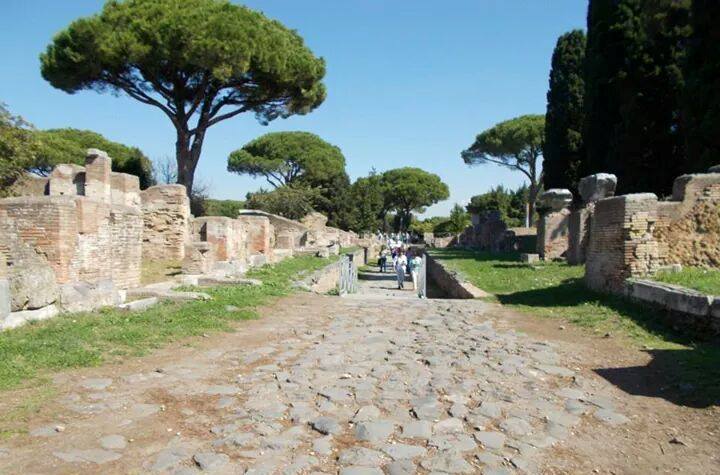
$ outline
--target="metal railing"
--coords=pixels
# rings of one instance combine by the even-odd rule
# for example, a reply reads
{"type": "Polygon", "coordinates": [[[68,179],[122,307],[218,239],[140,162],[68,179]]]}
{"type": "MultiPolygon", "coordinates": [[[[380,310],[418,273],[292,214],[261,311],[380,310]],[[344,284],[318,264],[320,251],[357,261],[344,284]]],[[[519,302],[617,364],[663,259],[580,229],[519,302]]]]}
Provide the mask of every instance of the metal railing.
{"type": "Polygon", "coordinates": [[[338,292],[340,296],[358,292],[358,267],[354,261],[353,254],[348,254],[343,256],[339,264],[340,266],[340,274],[338,284],[338,292]]]}

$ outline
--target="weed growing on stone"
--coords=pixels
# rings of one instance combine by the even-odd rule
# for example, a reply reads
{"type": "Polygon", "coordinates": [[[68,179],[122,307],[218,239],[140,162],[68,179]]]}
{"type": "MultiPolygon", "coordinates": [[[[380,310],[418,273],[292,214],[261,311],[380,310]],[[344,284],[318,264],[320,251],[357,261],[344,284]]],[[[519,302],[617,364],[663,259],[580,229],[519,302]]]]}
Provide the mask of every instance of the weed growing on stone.
{"type": "Polygon", "coordinates": [[[233,331],[233,322],[258,317],[255,308],[268,303],[272,298],[290,294],[293,290],[292,281],[300,274],[314,271],[329,264],[329,260],[308,256],[290,258],[275,265],[252,270],[246,276],[263,281],[262,286],[225,286],[202,290],[213,296],[211,301],[179,303],[166,302],[141,312],[128,313],[115,309],[107,309],[96,312],[64,315],[48,321],[35,323],[0,333],[0,390],[23,386],[34,381],[45,372],[69,368],[95,366],[127,356],[139,356],[175,340],[220,331],[233,331]]]}

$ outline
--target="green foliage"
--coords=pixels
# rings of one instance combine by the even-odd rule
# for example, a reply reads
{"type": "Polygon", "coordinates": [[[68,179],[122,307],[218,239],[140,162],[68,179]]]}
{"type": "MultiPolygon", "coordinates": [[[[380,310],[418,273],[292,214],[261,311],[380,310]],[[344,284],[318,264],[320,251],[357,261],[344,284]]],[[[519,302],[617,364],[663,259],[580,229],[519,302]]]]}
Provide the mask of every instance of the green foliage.
{"type": "Polygon", "coordinates": [[[265,193],[261,201],[255,203],[265,208],[282,210],[285,217],[295,216],[308,206],[328,216],[328,225],[347,229],[353,225],[349,178],[345,171],[345,158],[339,148],[326,142],[316,135],[308,132],[277,132],[264,135],[250,142],[238,150],[231,153],[228,159],[228,171],[247,174],[254,177],[262,176],[274,187],[278,189],[290,187],[279,194],[265,193]],[[296,203],[280,203],[276,198],[289,197],[290,189],[300,201],[296,203]],[[308,194],[307,189],[316,191],[308,194]]]}
{"type": "Polygon", "coordinates": [[[207,130],[217,123],[245,112],[253,112],[262,123],[283,117],[310,112],[324,101],[326,93],[322,80],[325,74],[325,62],[311,53],[297,33],[253,10],[222,0],[109,0],[99,14],[76,20],[56,35],[41,57],[41,75],[55,87],[69,93],[87,89],[102,92],[124,93],[141,102],[160,109],[173,123],[177,136],[178,181],[192,190],[193,179],[207,130]]]}
{"type": "Polygon", "coordinates": [[[654,276],[654,280],[677,285],[702,292],[711,295],[720,295],[720,270],[703,268],[686,267],[679,272],[660,272],[654,276]]]}
{"type": "Polygon", "coordinates": [[[473,196],[466,207],[469,213],[481,214],[492,211],[499,211],[501,215],[501,219],[510,227],[517,227],[524,226],[525,220],[525,204],[528,198],[528,188],[523,186],[514,191],[504,188],[501,184],[488,192],[479,195],[473,196]]]}
{"type": "Polygon", "coordinates": [[[469,226],[471,222],[469,214],[466,211],[462,206],[456,203],[451,210],[446,226],[447,226],[447,232],[454,233],[459,233],[469,226]]]}
{"type": "Polygon", "coordinates": [[[248,193],[245,205],[246,209],[255,209],[282,216],[291,219],[300,219],[315,209],[316,204],[320,201],[321,197],[319,190],[305,187],[282,186],[271,191],[261,190],[254,193],[248,193]]]}
{"type": "Polygon", "coordinates": [[[211,301],[196,301],[184,303],[164,303],[141,312],[131,313],[110,309],[89,313],[63,315],[49,321],[33,323],[17,329],[0,333],[0,389],[8,389],[22,385],[45,372],[77,367],[97,366],[105,362],[123,359],[129,356],[139,356],[173,341],[210,332],[233,330],[233,322],[257,317],[255,308],[268,303],[272,297],[284,296],[292,292],[292,280],[301,273],[314,271],[328,265],[328,260],[307,256],[288,259],[278,264],[248,271],[248,277],[262,279],[262,286],[232,286],[203,289],[213,297],[211,301]],[[227,305],[238,307],[240,311],[228,311],[227,305]]]}
{"type": "Polygon", "coordinates": [[[383,227],[382,221],[385,211],[384,205],[385,201],[385,190],[382,177],[373,170],[368,177],[363,177],[359,178],[352,184],[350,193],[353,206],[352,229],[359,232],[373,232],[383,227]]]}
{"type": "Polygon", "coordinates": [[[543,183],[546,189],[555,188],[567,188],[575,192],[580,176],[580,166],[584,159],[584,151],[582,139],[582,129],[584,122],[584,77],[583,79],[586,41],[583,30],[574,30],[563,35],[558,40],[552,58],[552,68],[550,72],[543,150],[543,183]]]}
{"type": "Polygon", "coordinates": [[[204,200],[204,208],[205,216],[223,216],[231,218],[237,218],[239,210],[246,208],[246,201],[230,200],[221,200],[208,198],[204,200]]]}
{"type": "Polygon", "coordinates": [[[330,144],[313,133],[299,132],[276,132],[263,135],[231,153],[228,159],[228,171],[249,175],[253,177],[263,176],[274,188],[299,183],[309,186],[323,186],[337,176],[345,173],[345,159],[339,148],[330,144]]]}
{"type": "Polygon", "coordinates": [[[65,163],[84,164],[87,148],[95,148],[105,151],[112,159],[112,167],[113,171],[131,174],[139,177],[141,189],[146,188],[155,184],[151,162],[140,149],[111,141],[100,134],[87,130],[66,128],[62,129],[53,129],[36,132],[38,142],[40,146],[36,161],[32,170],[42,174],[47,174],[58,164],[65,163]]]}
{"type": "Polygon", "coordinates": [[[400,220],[400,230],[405,230],[411,221],[411,212],[416,211],[421,212],[423,208],[449,198],[449,190],[447,185],[436,175],[418,168],[410,167],[404,167],[383,172],[382,179],[385,190],[385,208],[395,210],[400,220]]]}
{"type": "Polygon", "coordinates": [[[685,91],[683,93],[684,110],[687,123],[687,135],[686,142],[689,161],[694,171],[705,171],[708,167],[720,163],[720,30],[717,26],[720,22],[720,3],[715,0],[694,0],[692,4],[691,21],[693,31],[688,43],[685,91]]]}
{"type": "Polygon", "coordinates": [[[35,163],[38,146],[36,138],[30,124],[20,117],[11,114],[1,102],[0,104],[0,197],[7,196],[11,191],[11,186],[35,163]]]}
{"type": "Polygon", "coordinates": [[[420,234],[427,233],[442,233],[443,226],[448,222],[448,217],[440,217],[436,216],[422,220],[418,220],[413,217],[408,231],[420,234]]]}
{"type": "Polygon", "coordinates": [[[528,198],[531,219],[534,215],[534,206],[541,185],[542,177],[540,173],[538,161],[542,154],[545,124],[545,117],[541,115],[526,115],[499,123],[478,135],[474,143],[461,154],[466,164],[475,164],[492,163],[522,172],[529,179],[529,189],[528,198]]]}
{"type": "Polygon", "coordinates": [[[663,196],[670,192],[675,177],[694,168],[686,159],[683,139],[684,127],[681,111],[681,96],[684,86],[682,67],[685,54],[684,46],[691,31],[688,19],[690,0],[659,0],[652,2],[641,0],[620,0],[612,2],[593,0],[589,4],[586,58],[586,77],[584,142],[587,149],[586,173],[609,172],[618,175],[618,193],[651,191],[663,196]]]}

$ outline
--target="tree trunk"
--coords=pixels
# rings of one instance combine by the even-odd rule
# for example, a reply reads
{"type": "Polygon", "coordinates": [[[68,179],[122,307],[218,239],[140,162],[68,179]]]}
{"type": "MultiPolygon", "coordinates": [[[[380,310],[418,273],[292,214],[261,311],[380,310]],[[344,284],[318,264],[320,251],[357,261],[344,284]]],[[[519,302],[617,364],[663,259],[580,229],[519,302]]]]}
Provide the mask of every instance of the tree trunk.
{"type": "Polygon", "coordinates": [[[177,173],[177,183],[185,186],[187,195],[189,198],[193,195],[194,176],[201,152],[205,131],[201,129],[195,135],[194,140],[191,141],[189,132],[182,130],[178,130],[177,134],[176,149],[177,173]]]}
{"type": "Polygon", "coordinates": [[[529,187],[528,194],[528,221],[531,228],[535,225],[535,204],[537,197],[539,189],[539,185],[535,182],[531,182],[529,187]]]}

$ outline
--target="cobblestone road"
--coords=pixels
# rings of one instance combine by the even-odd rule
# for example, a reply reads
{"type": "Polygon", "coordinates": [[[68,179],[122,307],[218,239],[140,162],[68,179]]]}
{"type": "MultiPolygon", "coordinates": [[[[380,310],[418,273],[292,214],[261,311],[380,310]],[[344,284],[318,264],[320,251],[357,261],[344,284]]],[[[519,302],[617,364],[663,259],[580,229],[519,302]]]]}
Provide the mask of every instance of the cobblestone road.
{"type": "Polygon", "coordinates": [[[224,336],[215,349],[183,350],[156,368],[141,368],[139,372],[102,369],[85,379],[59,378],[56,384],[69,389],[60,398],[56,419],[32,428],[28,437],[4,450],[7,456],[0,458],[0,473],[218,473],[279,474],[319,473],[353,475],[436,473],[537,473],[549,448],[570,437],[574,426],[580,423],[619,425],[628,421],[596,383],[577,376],[572,369],[564,367],[553,345],[512,332],[496,330],[488,313],[493,307],[480,301],[416,300],[410,290],[400,293],[390,290],[392,280],[363,281],[360,295],[343,298],[305,295],[289,300],[281,316],[267,316],[255,329],[254,342],[244,342],[242,332],[224,336]]]}

